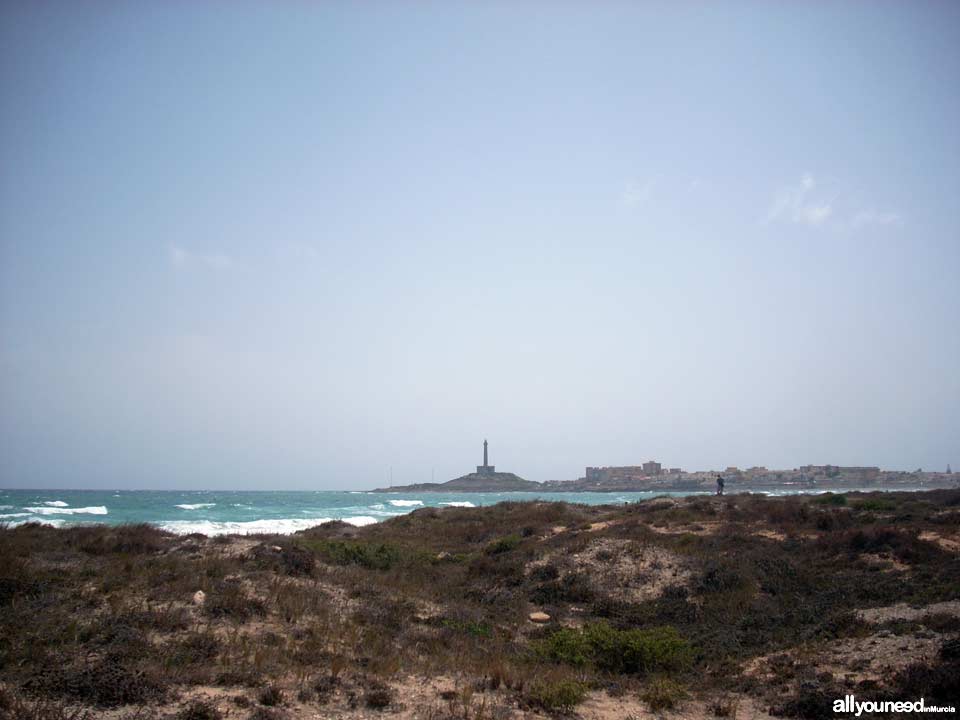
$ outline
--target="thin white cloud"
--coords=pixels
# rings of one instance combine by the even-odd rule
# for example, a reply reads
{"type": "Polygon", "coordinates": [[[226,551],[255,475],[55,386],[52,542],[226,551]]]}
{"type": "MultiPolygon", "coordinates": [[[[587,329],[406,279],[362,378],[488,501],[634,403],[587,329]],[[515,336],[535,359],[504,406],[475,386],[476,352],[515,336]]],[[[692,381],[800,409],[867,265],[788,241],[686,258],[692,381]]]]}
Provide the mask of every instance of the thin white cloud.
{"type": "Polygon", "coordinates": [[[229,256],[222,254],[209,254],[195,253],[175,245],[169,246],[169,255],[171,263],[177,266],[184,266],[193,265],[200,266],[215,270],[223,270],[231,268],[235,266],[234,260],[229,256]]]}
{"type": "Polygon", "coordinates": [[[289,252],[296,258],[300,260],[313,261],[317,260],[321,258],[321,252],[314,246],[303,243],[292,243],[289,248],[289,252]]]}
{"type": "Polygon", "coordinates": [[[872,226],[902,226],[904,221],[900,214],[893,212],[882,212],[874,210],[865,210],[857,213],[850,222],[851,226],[854,230],[872,226]]]}
{"type": "Polygon", "coordinates": [[[778,192],[766,216],[766,223],[781,222],[787,222],[815,227],[823,225],[834,214],[833,200],[819,197],[817,190],[817,183],[813,175],[806,172],[801,178],[798,185],[785,188],[778,192]]]}
{"type": "Polygon", "coordinates": [[[188,254],[182,248],[175,246],[170,246],[170,258],[172,263],[176,265],[181,265],[187,263],[188,254]]]}
{"type": "Polygon", "coordinates": [[[634,209],[644,204],[650,199],[653,187],[653,182],[649,180],[644,182],[634,180],[627,182],[621,193],[621,200],[624,205],[629,208],[634,209]]]}

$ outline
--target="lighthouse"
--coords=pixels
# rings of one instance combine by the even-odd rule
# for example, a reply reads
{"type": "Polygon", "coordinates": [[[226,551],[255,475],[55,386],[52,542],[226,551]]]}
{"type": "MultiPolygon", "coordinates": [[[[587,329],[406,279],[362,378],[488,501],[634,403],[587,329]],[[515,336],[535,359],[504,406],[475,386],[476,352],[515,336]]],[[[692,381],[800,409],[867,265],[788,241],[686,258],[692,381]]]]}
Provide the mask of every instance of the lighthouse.
{"type": "Polygon", "coordinates": [[[480,475],[491,475],[495,474],[495,467],[488,464],[488,443],[486,438],[483,443],[483,463],[481,466],[477,466],[476,473],[480,475]]]}

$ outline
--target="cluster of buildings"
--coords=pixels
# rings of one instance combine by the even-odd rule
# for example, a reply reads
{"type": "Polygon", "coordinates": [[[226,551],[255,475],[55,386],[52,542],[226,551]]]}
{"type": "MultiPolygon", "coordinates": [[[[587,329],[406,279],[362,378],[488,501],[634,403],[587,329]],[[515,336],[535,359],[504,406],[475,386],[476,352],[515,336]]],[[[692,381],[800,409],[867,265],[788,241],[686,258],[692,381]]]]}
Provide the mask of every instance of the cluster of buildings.
{"type": "Polygon", "coordinates": [[[628,466],[587,467],[583,478],[573,482],[579,490],[654,490],[709,489],[715,485],[717,476],[721,474],[728,483],[745,488],[756,488],[793,486],[797,489],[826,488],[865,488],[885,486],[918,487],[953,487],[960,481],[960,474],[952,474],[949,465],[945,473],[918,470],[913,472],[885,471],[875,466],[807,465],[787,470],[773,470],[760,466],[743,469],[731,466],[721,470],[687,472],[679,468],[665,468],[658,462],[651,460],[640,465],[628,466]]]}
{"type": "Polygon", "coordinates": [[[645,479],[659,476],[664,474],[677,475],[682,473],[681,468],[670,468],[665,470],[659,462],[649,461],[641,465],[612,467],[587,467],[585,477],[586,481],[601,481],[601,482],[645,479]]]}

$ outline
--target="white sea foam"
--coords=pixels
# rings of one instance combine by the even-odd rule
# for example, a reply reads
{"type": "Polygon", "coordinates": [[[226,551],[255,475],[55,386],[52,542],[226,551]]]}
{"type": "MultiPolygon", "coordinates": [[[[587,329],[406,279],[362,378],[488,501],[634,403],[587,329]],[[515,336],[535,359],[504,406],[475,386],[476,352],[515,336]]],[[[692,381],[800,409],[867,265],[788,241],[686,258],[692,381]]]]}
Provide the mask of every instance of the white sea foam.
{"type": "Polygon", "coordinates": [[[12,505],[0,505],[0,510],[14,509],[12,505]]]}
{"type": "MultiPolygon", "coordinates": [[[[171,521],[158,523],[159,527],[178,534],[201,533],[210,536],[228,534],[288,534],[334,520],[334,518],[279,518],[248,521],[171,521]]],[[[357,526],[362,526],[377,523],[376,518],[365,516],[342,518],[345,523],[357,526]]]]}
{"type": "Polygon", "coordinates": [[[419,500],[390,500],[389,503],[394,506],[401,507],[407,507],[418,506],[423,505],[423,501],[419,500]]]}
{"type": "Polygon", "coordinates": [[[44,501],[44,505],[55,507],[67,507],[69,503],[59,500],[54,501],[44,501]]]}
{"type": "Polygon", "coordinates": [[[196,504],[179,504],[174,506],[184,510],[194,510],[203,508],[208,507],[212,507],[216,505],[216,503],[200,503],[196,504]]]}
{"type": "Polygon", "coordinates": [[[455,501],[451,502],[443,502],[438,504],[446,506],[459,507],[472,508],[476,507],[472,502],[466,501],[455,501]]]}
{"type": "MultiPolygon", "coordinates": [[[[31,515],[31,513],[11,513],[9,514],[0,514],[0,519],[20,517],[27,517],[31,515]]],[[[10,509],[12,506],[2,506],[3,509],[10,509]]]]}
{"type": "Polygon", "coordinates": [[[43,515],[58,514],[82,514],[105,515],[109,513],[105,506],[91,506],[93,507],[73,508],[47,507],[25,507],[24,509],[32,513],[43,515]]]}
{"type": "Polygon", "coordinates": [[[64,522],[64,520],[59,518],[44,518],[42,521],[34,517],[24,519],[5,521],[7,520],[2,521],[9,527],[13,527],[33,522],[39,523],[43,525],[48,525],[54,527],[60,527],[64,522]]]}

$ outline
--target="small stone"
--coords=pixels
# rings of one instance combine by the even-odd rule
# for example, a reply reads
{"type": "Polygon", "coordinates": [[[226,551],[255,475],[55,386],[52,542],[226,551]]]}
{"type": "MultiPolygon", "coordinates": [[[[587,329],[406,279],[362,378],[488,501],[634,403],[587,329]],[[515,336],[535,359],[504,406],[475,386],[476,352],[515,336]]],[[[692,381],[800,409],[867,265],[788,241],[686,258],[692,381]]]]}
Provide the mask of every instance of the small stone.
{"type": "Polygon", "coordinates": [[[280,546],[275,545],[270,547],[270,549],[274,552],[282,552],[282,547],[280,546]]]}
{"type": "Polygon", "coordinates": [[[529,613],[529,620],[535,623],[546,623],[550,621],[551,617],[547,614],[543,612],[539,611],[537,612],[529,613]]]}
{"type": "Polygon", "coordinates": [[[195,605],[202,606],[205,602],[206,595],[203,590],[199,590],[194,593],[192,600],[195,605]]]}
{"type": "Polygon", "coordinates": [[[445,551],[442,551],[436,555],[436,559],[441,561],[449,559],[451,557],[450,553],[445,551]]]}

